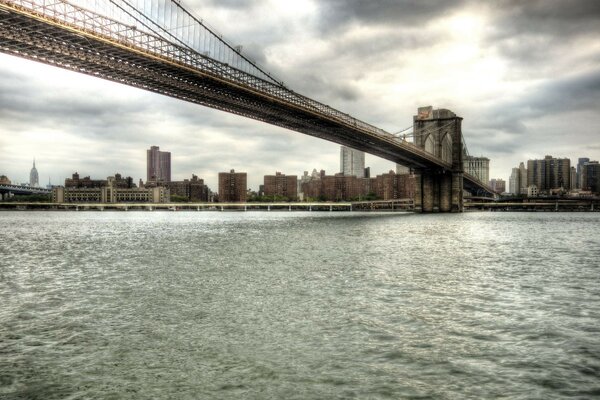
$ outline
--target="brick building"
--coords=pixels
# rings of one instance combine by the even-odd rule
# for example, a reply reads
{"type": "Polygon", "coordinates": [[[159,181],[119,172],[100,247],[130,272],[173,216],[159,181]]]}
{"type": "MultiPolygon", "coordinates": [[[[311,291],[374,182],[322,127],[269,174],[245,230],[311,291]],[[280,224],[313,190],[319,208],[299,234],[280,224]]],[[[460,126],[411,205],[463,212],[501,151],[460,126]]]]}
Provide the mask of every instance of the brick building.
{"type": "Polygon", "coordinates": [[[159,181],[148,181],[145,185],[146,188],[157,187],[164,187],[169,190],[170,194],[186,198],[189,202],[208,202],[210,191],[207,185],[206,186],[203,179],[199,179],[196,175],[192,174],[192,178],[181,181],[169,181],[165,182],[159,181]]]}
{"type": "Polygon", "coordinates": [[[391,170],[388,173],[376,176],[372,186],[372,192],[379,198],[383,200],[414,198],[415,190],[415,177],[411,174],[398,174],[391,170]]]}
{"type": "Polygon", "coordinates": [[[233,169],[229,172],[221,172],[218,174],[219,186],[218,192],[220,202],[245,202],[247,195],[247,173],[243,172],[235,172],[233,169]]]}
{"type": "Polygon", "coordinates": [[[265,196],[279,196],[284,197],[290,200],[295,200],[298,198],[297,185],[298,179],[296,175],[286,175],[276,171],[276,175],[264,175],[264,186],[263,191],[265,196]]]}

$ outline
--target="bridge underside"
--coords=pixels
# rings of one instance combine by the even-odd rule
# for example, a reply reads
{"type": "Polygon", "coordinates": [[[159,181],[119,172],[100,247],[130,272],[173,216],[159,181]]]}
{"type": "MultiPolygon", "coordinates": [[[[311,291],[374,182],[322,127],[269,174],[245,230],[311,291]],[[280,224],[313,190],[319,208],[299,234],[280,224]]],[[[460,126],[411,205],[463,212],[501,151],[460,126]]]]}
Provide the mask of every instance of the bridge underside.
{"type": "Polygon", "coordinates": [[[279,126],[364,151],[410,167],[443,167],[432,157],[416,154],[393,137],[388,139],[368,134],[351,126],[284,102],[253,90],[201,72],[167,59],[134,49],[118,43],[59,25],[8,9],[0,9],[0,50],[6,53],[132,86],[279,126]]]}

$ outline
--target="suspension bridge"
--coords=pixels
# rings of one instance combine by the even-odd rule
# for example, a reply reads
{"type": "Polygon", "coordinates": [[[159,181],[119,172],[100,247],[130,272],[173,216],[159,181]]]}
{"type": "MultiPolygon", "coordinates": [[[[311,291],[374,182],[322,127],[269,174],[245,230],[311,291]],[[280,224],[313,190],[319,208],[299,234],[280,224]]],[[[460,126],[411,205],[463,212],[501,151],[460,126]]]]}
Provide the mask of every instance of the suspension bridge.
{"type": "Polygon", "coordinates": [[[295,92],[245,55],[240,48],[230,44],[204,22],[186,9],[178,0],[0,0],[0,51],[17,56],[132,86],[260,121],[337,143],[375,155],[413,169],[417,177],[415,208],[422,211],[461,212],[463,207],[463,189],[481,193],[492,193],[488,185],[463,172],[463,157],[467,153],[461,127],[462,118],[447,110],[420,109],[414,120],[414,139],[412,143],[324,104],[295,92]]]}

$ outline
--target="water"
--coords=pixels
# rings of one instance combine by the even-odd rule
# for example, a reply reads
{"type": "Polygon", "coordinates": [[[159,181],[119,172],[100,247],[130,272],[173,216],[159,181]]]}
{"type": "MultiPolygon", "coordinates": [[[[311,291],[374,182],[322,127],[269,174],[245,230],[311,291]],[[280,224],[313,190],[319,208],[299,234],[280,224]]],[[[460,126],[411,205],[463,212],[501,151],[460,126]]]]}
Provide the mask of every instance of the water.
{"type": "Polygon", "coordinates": [[[492,398],[531,399],[586,398],[600,397],[600,213],[467,213],[460,215],[432,215],[277,212],[1,212],[0,217],[0,399],[216,399],[432,398],[439,399],[492,398]]]}

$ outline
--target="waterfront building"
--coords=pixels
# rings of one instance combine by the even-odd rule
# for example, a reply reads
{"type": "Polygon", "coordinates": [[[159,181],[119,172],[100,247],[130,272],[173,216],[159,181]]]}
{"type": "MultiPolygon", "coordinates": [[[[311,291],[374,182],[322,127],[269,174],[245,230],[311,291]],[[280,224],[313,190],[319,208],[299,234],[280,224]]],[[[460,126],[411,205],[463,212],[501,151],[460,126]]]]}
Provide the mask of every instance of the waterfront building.
{"type": "Polygon", "coordinates": [[[512,168],[511,174],[509,178],[509,193],[516,195],[520,194],[520,175],[519,168],[512,168]]]}
{"type": "Polygon", "coordinates": [[[363,178],[365,170],[365,153],[361,151],[350,148],[345,146],[341,146],[340,153],[340,167],[341,173],[347,176],[355,176],[359,178],[363,178]]]}
{"type": "Polygon", "coordinates": [[[571,165],[570,172],[570,185],[569,189],[572,190],[576,190],[577,188],[577,175],[576,168],[572,166],[571,165]]]}
{"type": "MultiPolygon", "coordinates": [[[[284,197],[290,200],[296,200],[298,197],[298,179],[296,175],[287,175],[278,172],[274,175],[265,175],[264,180],[263,191],[265,196],[279,196],[284,197]]],[[[304,174],[307,174],[306,170],[304,174]]]]}
{"type": "Polygon", "coordinates": [[[364,192],[364,183],[361,181],[368,178],[359,178],[353,175],[349,176],[340,173],[332,176],[323,176],[320,181],[322,185],[320,197],[327,201],[346,201],[356,199],[366,195],[364,192]]]}
{"type": "Polygon", "coordinates": [[[590,162],[590,159],[586,157],[583,157],[578,159],[577,167],[576,169],[577,179],[576,188],[581,190],[583,186],[582,171],[584,164],[590,162]]]}
{"type": "Polygon", "coordinates": [[[589,161],[584,164],[581,170],[582,182],[582,189],[596,194],[600,194],[600,163],[597,161],[589,161]]]}
{"type": "Polygon", "coordinates": [[[181,181],[156,181],[154,180],[148,181],[144,184],[140,181],[140,187],[152,188],[155,187],[164,187],[168,189],[171,196],[176,195],[174,196],[185,197],[190,202],[209,202],[210,196],[210,190],[203,180],[192,174],[192,178],[181,181]]]}
{"type": "Polygon", "coordinates": [[[171,182],[171,152],[159,151],[159,146],[152,146],[147,152],[147,181],[156,181],[171,182]]]}
{"type": "Polygon", "coordinates": [[[530,197],[537,197],[539,194],[538,189],[536,185],[529,185],[527,188],[527,196],[530,197]]]}
{"type": "Polygon", "coordinates": [[[78,172],[72,173],[72,178],[65,178],[64,188],[99,188],[103,187],[107,185],[107,180],[92,180],[89,175],[81,179],[78,172]]]}
{"type": "Polygon", "coordinates": [[[414,198],[415,188],[415,177],[411,174],[397,174],[392,170],[387,173],[379,175],[374,178],[360,178],[353,176],[346,176],[341,173],[333,175],[322,175],[318,179],[314,179],[302,183],[302,190],[306,198],[315,199],[322,201],[359,201],[369,196],[384,200],[407,198],[414,198]]]}
{"type": "Polygon", "coordinates": [[[527,172],[527,168],[526,168],[524,163],[522,161],[519,165],[519,180],[520,194],[527,194],[528,181],[527,172]]]}
{"type": "Polygon", "coordinates": [[[364,185],[363,180],[370,180],[366,178],[358,178],[355,176],[340,173],[333,175],[326,175],[324,170],[320,170],[322,171],[316,176],[313,171],[313,177],[308,182],[302,183],[302,191],[305,197],[321,201],[340,201],[349,200],[355,198],[360,198],[364,193],[364,185]]]}
{"type": "Polygon", "coordinates": [[[554,158],[548,155],[544,159],[528,160],[527,164],[528,176],[528,185],[535,185],[540,193],[548,193],[553,190],[559,189],[566,190],[570,189],[570,160],[566,158],[554,158]]]}
{"type": "Polygon", "coordinates": [[[29,185],[31,187],[35,187],[35,188],[39,187],[39,177],[38,172],[35,165],[35,158],[33,161],[33,166],[30,172],[30,176],[29,185]]]}
{"type": "Polygon", "coordinates": [[[185,197],[192,202],[209,202],[210,191],[207,185],[205,184],[203,179],[199,179],[196,175],[192,174],[192,178],[181,181],[171,181],[166,183],[164,186],[168,188],[171,195],[175,194],[179,196],[185,197]]]}
{"type": "Polygon", "coordinates": [[[101,187],[93,186],[89,187],[81,186],[57,187],[53,188],[52,193],[52,200],[56,203],[168,203],[170,200],[170,194],[168,189],[164,187],[158,187],[140,188],[123,186],[116,177],[108,177],[105,185],[101,187]]]}
{"type": "Polygon", "coordinates": [[[486,157],[482,157],[466,156],[463,161],[464,165],[464,172],[477,178],[482,182],[486,183],[489,182],[489,164],[490,160],[486,157]]]}
{"type": "MultiPolygon", "coordinates": [[[[299,179],[297,183],[298,187],[297,191],[299,200],[303,201],[306,195],[304,192],[304,184],[314,181],[320,180],[321,176],[325,176],[325,171],[323,170],[320,172],[318,172],[315,167],[310,175],[308,171],[304,171],[303,176],[299,179]]],[[[307,196],[310,197],[316,197],[314,196],[307,196]]],[[[311,187],[310,185],[305,187],[311,187]]],[[[313,185],[314,186],[317,184],[313,185]]]]}
{"type": "Polygon", "coordinates": [[[506,190],[506,182],[502,179],[491,179],[489,182],[489,185],[495,193],[504,193],[506,190]]]}
{"type": "Polygon", "coordinates": [[[0,175],[0,185],[11,185],[11,180],[5,175],[0,175]]]}
{"type": "Polygon", "coordinates": [[[411,198],[414,198],[415,192],[415,177],[413,174],[405,173],[400,174],[396,173],[391,169],[388,173],[376,176],[372,186],[372,191],[379,199],[386,200],[411,198]]]}
{"type": "MultiPolygon", "coordinates": [[[[100,188],[108,186],[108,179],[101,180],[92,179],[88,176],[81,178],[79,174],[76,172],[73,173],[71,178],[66,178],[64,184],[65,188],[100,188]]],[[[133,182],[133,177],[122,177],[121,173],[116,173],[113,178],[113,186],[120,188],[135,188],[136,186],[133,182]]]]}
{"type": "Polygon", "coordinates": [[[247,194],[247,173],[243,172],[236,172],[233,169],[228,172],[220,172],[218,175],[219,186],[218,190],[219,196],[219,201],[224,203],[231,202],[245,202],[247,194]]]}

